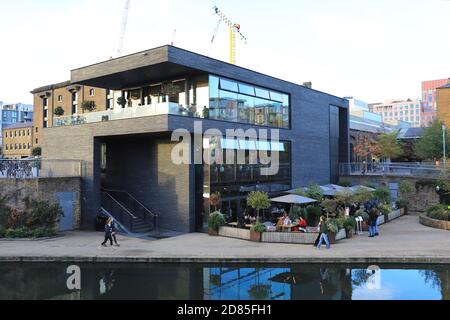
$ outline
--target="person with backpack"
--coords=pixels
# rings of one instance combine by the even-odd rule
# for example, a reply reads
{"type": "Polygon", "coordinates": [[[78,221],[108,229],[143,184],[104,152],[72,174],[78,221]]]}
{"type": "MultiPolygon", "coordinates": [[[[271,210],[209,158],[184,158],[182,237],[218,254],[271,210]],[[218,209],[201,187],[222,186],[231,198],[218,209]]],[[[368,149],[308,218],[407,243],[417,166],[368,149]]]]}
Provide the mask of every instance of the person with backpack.
{"type": "Polygon", "coordinates": [[[326,244],[327,249],[330,249],[330,242],[328,236],[328,230],[326,218],[323,215],[320,219],[319,228],[320,235],[319,242],[316,248],[320,250],[323,243],[324,241],[326,244]]]}

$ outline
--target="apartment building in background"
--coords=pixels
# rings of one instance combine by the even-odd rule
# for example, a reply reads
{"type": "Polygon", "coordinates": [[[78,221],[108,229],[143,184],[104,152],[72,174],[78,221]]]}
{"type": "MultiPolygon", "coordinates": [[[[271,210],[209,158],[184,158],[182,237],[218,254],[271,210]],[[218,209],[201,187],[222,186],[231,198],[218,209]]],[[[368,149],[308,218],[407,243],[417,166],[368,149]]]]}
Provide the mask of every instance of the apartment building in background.
{"type": "Polygon", "coordinates": [[[112,103],[113,99],[111,91],[104,89],[89,86],[73,84],[69,81],[38,87],[31,92],[34,96],[34,126],[33,143],[34,147],[41,146],[42,132],[43,129],[53,127],[55,121],[59,121],[89,112],[82,109],[83,101],[89,101],[94,103],[95,107],[95,111],[103,111],[108,109],[112,103]],[[62,114],[55,115],[56,110],[62,110],[62,114]]]}
{"type": "Polygon", "coordinates": [[[0,101],[0,146],[3,145],[3,137],[2,132],[4,128],[16,123],[33,122],[33,106],[31,105],[19,103],[13,104],[4,104],[0,101]]]}
{"type": "Polygon", "coordinates": [[[437,119],[438,114],[437,105],[437,88],[444,86],[450,83],[450,79],[446,78],[448,79],[444,79],[425,81],[422,82],[422,111],[421,126],[428,127],[433,121],[437,119]]]}
{"type": "Polygon", "coordinates": [[[369,110],[374,113],[381,115],[382,121],[390,124],[397,125],[401,125],[403,123],[408,126],[413,127],[420,127],[422,123],[421,120],[422,118],[421,101],[417,99],[415,100],[407,99],[409,100],[388,100],[381,103],[375,103],[369,104],[369,110]]]}
{"type": "Polygon", "coordinates": [[[16,123],[3,128],[2,132],[3,134],[3,148],[2,150],[3,158],[8,159],[21,159],[29,157],[32,155],[33,143],[33,122],[27,122],[23,123],[16,123]]]}
{"type": "Polygon", "coordinates": [[[438,117],[439,121],[443,122],[446,126],[450,128],[450,83],[438,88],[437,89],[437,107],[438,117]]]}

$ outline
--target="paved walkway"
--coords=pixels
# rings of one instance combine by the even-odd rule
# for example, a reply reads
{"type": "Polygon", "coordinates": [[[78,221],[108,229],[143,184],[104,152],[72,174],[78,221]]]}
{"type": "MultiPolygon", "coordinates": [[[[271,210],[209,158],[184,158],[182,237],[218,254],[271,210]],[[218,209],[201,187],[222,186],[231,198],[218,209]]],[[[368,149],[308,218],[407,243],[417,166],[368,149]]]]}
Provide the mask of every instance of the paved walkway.
{"type": "Polygon", "coordinates": [[[406,216],[381,226],[381,237],[369,238],[365,235],[343,240],[327,251],[324,247],[320,251],[310,246],[283,244],[264,244],[225,238],[213,237],[203,234],[189,234],[162,240],[147,240],[118,236],[121,247],[99,248],[99,244],[103,239],[102,233],[86,232],[69,232],[56,239],[36,241],[0,241],[0,261],[33,261],[114,262],[263,262],[282,263],[286,262],[313,263],[443,263],[450,264],[450,232],[433,229],[420,225],[417,216],[406,216]]]}

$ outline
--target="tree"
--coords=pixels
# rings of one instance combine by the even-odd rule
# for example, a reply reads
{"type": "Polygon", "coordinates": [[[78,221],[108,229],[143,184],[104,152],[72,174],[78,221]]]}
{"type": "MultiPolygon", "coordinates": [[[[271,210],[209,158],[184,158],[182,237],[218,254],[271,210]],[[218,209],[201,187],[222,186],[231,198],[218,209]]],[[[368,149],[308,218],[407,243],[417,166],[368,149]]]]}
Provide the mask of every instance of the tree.
{"type": "Polygon", "coordinates": [[[368,160],[366,159],[371,155],[376,153],[378,149],[377,146],[377,142],[372,139],[371,139],[366,135],[362,134],[358,134],[356,138],[356,143],[354,146],[354,153],[360,158],[364,160],[368,160]]]}
{"type": "Polygon", "coordinates": [[[58,117],[59,117],[63,116],[65,112],[63,108],[60,106],[58,106],[54,111],[54,115],[58,117]]]}
{"type": "Polygon", "coordinates": [[[271,202],[269,198],[267,193],[257,191],[259,192],[251,192],[248,197],[247,200],[247,204],[251,207],[258,211],[257,212],[258,222],[260,219],[260,210],[263,210],[269,208],[271,204],[271,202]]]}
{"type": "Polygon", "coordinates": [[[327,214],[327,219],[329,216],[329,214],[334,214],[337,209],[337,203],[335,200],[331,199],[325,199],[321,204],[321,205],[325,210],[327,214]]]}
{"type": "MultiPolygon", "coordinates": [[[[414,151],[417,157],[424,160],[431,160],[435,161],[443,158],[443,132],[442,123],[436,121],[430,126],[432,127],[425,128],[422,137],[416,142],[414,147],[414,151]]],[[[448,131],[446,131],[446,141],[447,151],[450,147],[450,141],[448,131]]]]}
{"type": "Polygon", "coordinates": [[[388,158],[389,159],[393,158],[397,158],[401,156],[403,152],[403,150],[397,138],[397,132],[393,132],[386,134],[381,134],[377,139],[377,147],[374,154],[380,157],[388,158]]]}
{"type": "Polygon", "coordinates": [[[39,156],[43,155],[42,154],[42,150],[41,147],[36,147],[32,149],[32,155],[36,157],[39,156]]]}
{"type": "Polygon", "coordinates": [[[217,211],[217,207],[220,205],[221,199],[221,194],[217,192],[218,193],[215,193],[211,194],[209,201],[211,206],[213,206],[215,211],[217,211]]]}
{"type": "Polygon", "coordinates": [[[92,112],[93,111],[96,109],[96,105],[95,101],[87,100],[86,100],[82,102],[81,106],[84,111],[92,112]]]}

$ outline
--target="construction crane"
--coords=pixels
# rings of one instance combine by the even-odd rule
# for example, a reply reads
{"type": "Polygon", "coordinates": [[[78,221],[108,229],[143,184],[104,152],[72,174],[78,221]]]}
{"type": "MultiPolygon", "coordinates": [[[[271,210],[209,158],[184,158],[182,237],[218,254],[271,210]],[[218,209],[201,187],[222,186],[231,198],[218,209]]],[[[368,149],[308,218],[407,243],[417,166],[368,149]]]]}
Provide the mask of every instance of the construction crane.
{"type": "Polygon", "coordinates": [[[122,23],[119,40],[119,43],[117,51],[117,55],[118,57],[122,56],[126,31],[127,26],[131,0],[126,0],[125,3],[125,7],[123,13],[122,23]]]}
{"type": "Polygon", "coordinates": [[[237,23],[233,23],[217,6],[213,6],[214,14],[219,16],[219,21],[217,25],[213,35],[212,42],[213,43],[217,34],[221,22],[224,22],[229,29],[229,52],[230,60],[229,60],[231,64],[236,64],[236,48],[237,36],[239,36],[241,40],[247,43],[247,38],[240,32],[241,26],[237,23]]]}

